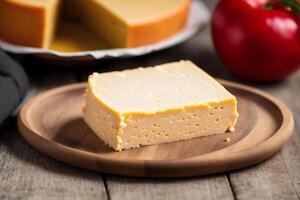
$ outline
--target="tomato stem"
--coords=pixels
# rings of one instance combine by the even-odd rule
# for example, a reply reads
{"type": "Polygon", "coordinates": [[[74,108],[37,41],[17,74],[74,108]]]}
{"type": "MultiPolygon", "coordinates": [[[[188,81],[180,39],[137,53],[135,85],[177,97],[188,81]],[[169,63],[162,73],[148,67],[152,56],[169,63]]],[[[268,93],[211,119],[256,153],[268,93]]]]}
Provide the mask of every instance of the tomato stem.
{"type": "Polygon", "coordinates": [[[273,4],[274,4],[276,0],[270,0],[265,4],[264,8],[268,10],[272,9],[273,8],[273,4]]]}
{"type": "MultiPolygon", "coordinates": [[[[293,13],[298,14],[300,14],[300,2],[297,0],[279,0],[280,6],[285,7],[287,7],[291,9],[293,13]]],[[[275,1],[276,3],[277,1],[275,0],[270,0],[265,4],[264,8],[268,10],[273,9],[275,1]]]]}
{"type": "Polygon", "coordinates": [[[299,14],[300,14],[300,2],[297,0],[281,0],[281,4],[283,7],[287,7],[291,8],[294,13],[299,14]]]}

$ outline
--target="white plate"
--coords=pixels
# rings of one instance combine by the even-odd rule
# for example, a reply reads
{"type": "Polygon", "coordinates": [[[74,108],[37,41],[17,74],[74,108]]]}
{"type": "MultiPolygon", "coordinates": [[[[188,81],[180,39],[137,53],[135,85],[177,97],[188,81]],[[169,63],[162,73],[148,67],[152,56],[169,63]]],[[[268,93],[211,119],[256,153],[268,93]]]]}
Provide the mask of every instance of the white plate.
{"type": "Polygon", "coordinates": [[[58,60],[62,59],[63,60],[87,60],[112,58],[129,57],[138,56],[146,54],[173,46],[183,42],[190,38],[198,32],[202,30],[203,28],[208,22],[210,14],[206,6],[202,2],[193,0],[187,24],[182,31],[178,32],[177,34],[170,38],[161,42],[145,46],[134,48],[127,48],[111,49],[88,51],[84,51],[72,53],[68,53],[62,52],[39,48],[35,48],[11,44],[0,39],[0,48],[8,52],[16,54],[33,54],[41,56],[45,58],[58,60]]]}

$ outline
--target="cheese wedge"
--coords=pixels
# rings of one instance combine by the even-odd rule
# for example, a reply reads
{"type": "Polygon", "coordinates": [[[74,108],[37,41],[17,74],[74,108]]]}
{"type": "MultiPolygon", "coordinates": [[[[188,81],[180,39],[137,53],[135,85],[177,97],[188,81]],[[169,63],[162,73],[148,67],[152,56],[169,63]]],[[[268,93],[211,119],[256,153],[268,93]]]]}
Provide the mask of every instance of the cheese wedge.
{"type": "Polygon", "coordinates": [[[94,73],[89,76],[85,97],[85,103],[83,106],[83,117],[85,121],[89,126],[103,141],[114,149],[119,151],[139,147],[145,145],[149,145],[175,141],[184,140],[196,137],[205,136],[222,133],[229,131],[233,131],[238,117],[236,98],[225,89],[220,84],[190,61],[181,61],[152,67],[98,74],[94,73]]]}
{"type": "MultiPolygon", "coordinates": [[[[57,25],[64,26],[64,21],[72,21],[83,24],[85,28],[93,31],[102,40],[108,44],[111,48],[134,47],[154,43],[165,39],[173,35],[183,28],[186,23],[191,0],[126,0],[126,2],[121,0],[30,0],[0,0],[0,39],[16,44],[36,47],[49,48],[55,34],[55,28],[57,25]],[[61,10],[59,5],[63,5],[61,10]]],[[[61,43],[71,43],[62,41],[61,43]]],[[[60,49],[62,45],[58,44],[60,49]]],[[[79,34],[82,31],[78,30],[79,34]]],[[[79,44],[84,42],[79,41],[79,44]]],[[[76,44],[71,45],[76,47],[76,44]]]]}

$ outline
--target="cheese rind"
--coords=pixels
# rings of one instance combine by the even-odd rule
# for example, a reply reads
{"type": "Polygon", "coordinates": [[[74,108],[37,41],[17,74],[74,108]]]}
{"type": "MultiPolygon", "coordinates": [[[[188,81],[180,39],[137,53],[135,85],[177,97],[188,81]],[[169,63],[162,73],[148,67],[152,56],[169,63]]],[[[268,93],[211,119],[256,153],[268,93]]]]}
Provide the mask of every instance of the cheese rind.
{"type": "Polygon", "coordinates": [[[86,122],[103,141],[116,150],[120,150],[133,148],[141,146],[183,140],[203,136],[221,133],[232,130],[235,125],[238,115],[236,98],[222,87],[219,83],[189,61],[180,61],[182,62],[171,63],[158,66],[118,72],[114,72],[99,74],[95,73],[89,76],[88,84],[85,97],[85,103],[83,111],[83,117],[86,122]]]}

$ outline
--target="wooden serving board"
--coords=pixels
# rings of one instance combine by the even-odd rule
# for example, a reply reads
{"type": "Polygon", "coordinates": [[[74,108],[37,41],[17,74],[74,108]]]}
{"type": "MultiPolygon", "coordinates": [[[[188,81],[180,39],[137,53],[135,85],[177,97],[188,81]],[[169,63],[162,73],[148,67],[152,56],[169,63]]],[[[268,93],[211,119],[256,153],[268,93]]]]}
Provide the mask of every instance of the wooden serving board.
{"type": "Polygon", "coordinates": [[[243,85],[222,80],[218,81],[237,97],[239,117],[235,132],[222,134],[183,141],[143,147],[136,149],[117,152],[106,146],[89,128],[82,119],[81,108],[85,87],[84,83],[65,86],[50,90],[35,97],[26,103],[20,111],[18,123],[22,136],[33,146],[48,155],[58,160],[81,167],[102,172],[122,175],[150,177],[177,177],[212,174],[236,169],[252,165],[262,161],[279,151],[291,135],[294,126],[293,117],[285,105],[273,97],[259,90],[243,85]],[[229,143],[225,138],[230,138],[229,143]]]}

